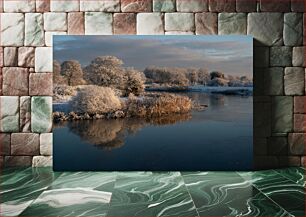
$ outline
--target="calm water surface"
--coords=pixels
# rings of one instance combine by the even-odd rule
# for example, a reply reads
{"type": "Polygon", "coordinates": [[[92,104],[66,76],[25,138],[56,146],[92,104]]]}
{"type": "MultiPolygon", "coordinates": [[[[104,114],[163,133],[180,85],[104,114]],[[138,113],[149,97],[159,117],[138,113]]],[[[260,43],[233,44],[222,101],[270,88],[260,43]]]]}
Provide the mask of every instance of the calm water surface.
{"type": "Polygon", "coordinates": [[[137,119],[107,120],[94,120],[65,122],[54,125],[54,170],[178,170],[245,170],[252,169],[253,155],[253,97],[230,96],[202,93],[187,93],[188,96],[202,104],[206,104],[210,107],[203,111],[195,111],[190,114],[176,115],[150,120],[137,119]]]}

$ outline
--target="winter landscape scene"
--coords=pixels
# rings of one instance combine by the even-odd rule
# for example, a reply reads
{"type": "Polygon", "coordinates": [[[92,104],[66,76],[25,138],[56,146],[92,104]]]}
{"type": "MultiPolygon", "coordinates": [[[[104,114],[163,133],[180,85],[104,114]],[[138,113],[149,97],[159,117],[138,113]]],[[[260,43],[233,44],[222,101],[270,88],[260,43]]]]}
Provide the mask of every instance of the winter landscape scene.
{"type": "Polygon", "coordinates": [[[179,170],[239,170],[252,168],[253,142],[253,38],[248,36],[79,36],[58,36],[53,37],[53,87],[53,115],[54,125],[53,130],[54,138],[53,157],[55,170],[179,170]]]}

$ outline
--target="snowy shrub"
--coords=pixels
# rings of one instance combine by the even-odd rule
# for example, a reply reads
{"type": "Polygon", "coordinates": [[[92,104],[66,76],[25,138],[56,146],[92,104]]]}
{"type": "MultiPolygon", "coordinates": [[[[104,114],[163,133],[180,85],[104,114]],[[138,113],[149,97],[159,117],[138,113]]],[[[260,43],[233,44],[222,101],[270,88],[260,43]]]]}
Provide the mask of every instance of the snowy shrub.
{"type": "Polygon", "coordinates": [[[70,100],[71,97],[76,95],[79,87],[74,86],[62,85],[55,85],[53,88],[53,101],[56,102],[62,102],[70,100]]]}
{"type": "Polygon", "coordinates": [[[104,113],[113,112],[121,109],[122,108],[120,99],[116,96],[114,91],[111,88],[107,87],[103,87],[91,85],[88,85],[81,89],[75,97],[73,97],[70,103],[73,111],[80,113],[87,113],[91,114],[98,113],[104,113]]]}
{"type": "Polygon", "coordinates": [[[177,113],[186,113],[190,111],[192,105],[191,101],[188,97],[172,94],[168,94],[162,93],[164,94],[149,94],[142,98],[130,97],[129,98],[126,105],[127,109],[127,116],[134,117],[159,117],[165,115],[177,113]]]}

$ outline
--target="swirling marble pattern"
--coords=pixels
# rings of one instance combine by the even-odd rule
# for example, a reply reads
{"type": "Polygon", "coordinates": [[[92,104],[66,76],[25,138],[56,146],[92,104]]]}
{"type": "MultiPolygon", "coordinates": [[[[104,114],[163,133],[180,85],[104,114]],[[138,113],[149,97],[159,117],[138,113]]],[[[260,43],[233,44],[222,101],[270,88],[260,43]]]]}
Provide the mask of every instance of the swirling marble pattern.
{"type": "Polygon", "coordinates": [[[261,171],[250,173],[241,173],[241,176],[246,180],[253,184],[257,188],[272,200],[278,204],[284,209],[291,214],[295,216],[305,216],[305,189],[302,185],[298,184],[282,175],[274,170],[268,170],[266,171],[261,171]]]}
{"type": "Polygon", "coordinates": [[[305,192],[304,168],[291,168],[280,170],[273,170],[253,172],[67,172],[61,173],[52,171],[52,168],[22,168],[18,169],[5,169],[1,174],[1,180],[0,197],[1,201],[0,216],[7,216],[131,216],[305,216],[305,204],[304,200],[305,192]]]}
{"type": "Polygon", "coordinates": [[[60,174],[53,173],[48,169],[29,168],[27,169],[18,169],[14,174],[14,170],[6,171],[4,173],[4,181],[1,180],[0,196],[1,200],[0,215],[3,216],[14,216],[18,215],[27,207],[45,190],[46,190],[57,177],[60,174]]]}
{"type": "Polygon", "coordinates": [[[288,216],[288,213],[270,200],[256,189],[251,183],[245,180],[236,173],[212,172],[198,172],[194,173],[183,173],[184,180],[198,211],[201,216],[275,216],[288,216]],[[265,204],[265,206],[261,205],[265,204]]]}

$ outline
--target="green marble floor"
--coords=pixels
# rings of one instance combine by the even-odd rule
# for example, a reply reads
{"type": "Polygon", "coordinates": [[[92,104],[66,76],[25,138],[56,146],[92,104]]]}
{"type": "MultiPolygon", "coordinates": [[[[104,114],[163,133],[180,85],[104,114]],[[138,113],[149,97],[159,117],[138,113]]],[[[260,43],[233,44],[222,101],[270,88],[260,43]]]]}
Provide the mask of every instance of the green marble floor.
{"type": "Polygon", "coordinates": [[[252,172],[61,172],[53,172],[51,168],[34,168],[5,169],[1,172],[0,203],[0,216],[305,216],[305,169],[296,167],[279,170],[271,170],[252,172]]]}

